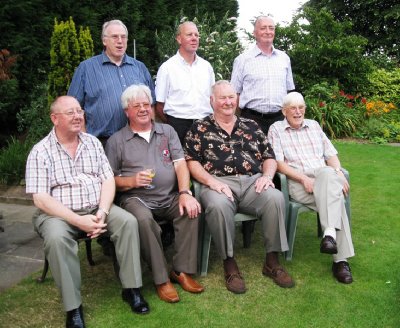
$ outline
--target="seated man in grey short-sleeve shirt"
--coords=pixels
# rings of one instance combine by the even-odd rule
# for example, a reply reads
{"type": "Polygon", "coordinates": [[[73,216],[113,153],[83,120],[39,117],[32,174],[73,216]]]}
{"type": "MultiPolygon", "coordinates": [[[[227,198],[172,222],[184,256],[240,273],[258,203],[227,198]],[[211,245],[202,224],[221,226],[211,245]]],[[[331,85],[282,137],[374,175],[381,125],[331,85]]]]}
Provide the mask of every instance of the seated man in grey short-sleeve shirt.
{"type": "Polygon", "coordinates": [[[143,85],[132,85],[125,90],[121,98],[123,107],[129,121],[128,125],[113,135],[108,141],[106,147],[106,153],[114,172],[118,194],[117,203],[137,217],[139,228],[141,254],[152,270],[153,278],[160,299],[172,303],[180,301],[176,290],[170,280],[179,283],[184,290],[194,293],[199,293],[203,291],[203,287],[190,276],[196,272],[197,262],[198,221],[197,217],[200,211],[200,205],[192,195],[189,188],[190,177],[180,142],[176,132],[170,125],[157,123],[152,120],[151,93],[148,87],[143,85]],[[172,269],[169,274],[161,240],[161,228],[157,222],[161,220],[171,221],[174,227],[175,235],[175,253],[173,257],[172,269]],[[149,169],[155,169],[155,176],[151,175],[149,169]]]}

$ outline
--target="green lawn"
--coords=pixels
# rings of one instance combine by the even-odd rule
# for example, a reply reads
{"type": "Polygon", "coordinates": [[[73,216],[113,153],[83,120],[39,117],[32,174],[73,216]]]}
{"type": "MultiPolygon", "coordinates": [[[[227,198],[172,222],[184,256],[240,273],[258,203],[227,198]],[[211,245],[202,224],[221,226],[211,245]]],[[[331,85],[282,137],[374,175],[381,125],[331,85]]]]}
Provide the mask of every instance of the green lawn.
{"type": "MultiPolygon", "coordinates": [[[[299,327],[400,327],[400,262],[398,252],[400,248],[400,163],[400,147],[342,142],[336,142],[343,166],[350,171],[351,189],[352,227],[356,256],[350,260],[354,281],[352,285],[344,285],[336,282],[331,273],[331,259],[329,255],[320,254],[315,215],[311,213],[302,214],[297,231],[293,261],[289,262],[282,261],[297,283],[293,289],[283,289],[275,285],[261,274],[264,253],[258,225],[253,236],[252,246],[243,250],[241,236],[238,231],[236,245],[236,256],[247,283],[248,293],[241,295],[234,295],[225,289],[222,271],[222,263],[212,247],[208,276],[200,279],[207,289],[203,294],[195,295],[184,292],[178,287],[182,301],[176,304],[168,304],[159,300],[152,284],[149,271],[145,267],[143,292],[151,307],[151,314],[144,316],[134,315],[120,297],[119,281],[114,277],[111,260],[100,253],[98,246],[94,245],[94,258],[98,265],[90,268],[84,257],[83,245],[81,245],[82,265],[82,291],[87,327],[299,327]]],[[[0,327],[63,327],[65,318],[58,293],[50,274],[44,285],[37,284],[34,280],[39,273],[0,295],[0,327]]]]}

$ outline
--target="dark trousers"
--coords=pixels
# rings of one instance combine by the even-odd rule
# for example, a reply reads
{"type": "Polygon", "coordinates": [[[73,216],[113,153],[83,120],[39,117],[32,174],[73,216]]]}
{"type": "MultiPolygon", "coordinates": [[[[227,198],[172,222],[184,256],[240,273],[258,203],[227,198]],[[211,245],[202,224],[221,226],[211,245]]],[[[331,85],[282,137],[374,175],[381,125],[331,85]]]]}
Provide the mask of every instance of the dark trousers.
{"type": "Polygon", "coordinates": [[[176,118],[172,116],[166,115],[167,119],[167,123],[173,127],[176,131],[180,140],[181,144],[184,145],[184,139],[188,130],[190,129],[192,125],[195,120],[193,119],[184,119],[176,118]]]}
{"type": "Polygon", "coordinates": [[[263,114],[251,109],[245,108],[244,107],[241,111],[241,117],[248,118],[253,120],[257,122],[261,128],[263,132],[267,135],[270,126],[277,121],[280,121],[284,119],[284,114],[283,116],[282,111],[280,111],[273,113],[269,113],[263,114]]]}

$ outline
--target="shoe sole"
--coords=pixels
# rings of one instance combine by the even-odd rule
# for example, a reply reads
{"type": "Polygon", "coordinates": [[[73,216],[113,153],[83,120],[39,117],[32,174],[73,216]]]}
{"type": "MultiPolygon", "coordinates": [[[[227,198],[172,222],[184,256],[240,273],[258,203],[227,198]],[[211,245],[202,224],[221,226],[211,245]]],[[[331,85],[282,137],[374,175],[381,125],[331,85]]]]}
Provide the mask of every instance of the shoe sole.
{"type": "Polygon", "coordinates": [[[337,248],[336,250],[334,249],[320,249],[320,253],[333,255],[336,254],[337,254],[337,248]]]}

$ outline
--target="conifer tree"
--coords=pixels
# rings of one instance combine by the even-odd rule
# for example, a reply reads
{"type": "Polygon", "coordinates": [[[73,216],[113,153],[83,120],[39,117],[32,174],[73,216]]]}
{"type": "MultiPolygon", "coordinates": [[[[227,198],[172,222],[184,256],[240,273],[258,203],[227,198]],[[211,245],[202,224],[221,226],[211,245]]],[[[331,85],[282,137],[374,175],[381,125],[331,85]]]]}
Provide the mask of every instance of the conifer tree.
{"type": "Polygon", "coordinates": [[[73,19],[70,17],[68,21],[58,23],[57,19],[55,19],[54,30],[51,39],[50,62],[50,70],[48,80],[49,87],[48,96],[48,100],[49,104],[58,96],[66,94],[72,78],[74,71],[81,61],[90,57],[93,56],[93,41],[91,37],[89,28],[80,28],[79,36],[78,37],[73,19]]]}

